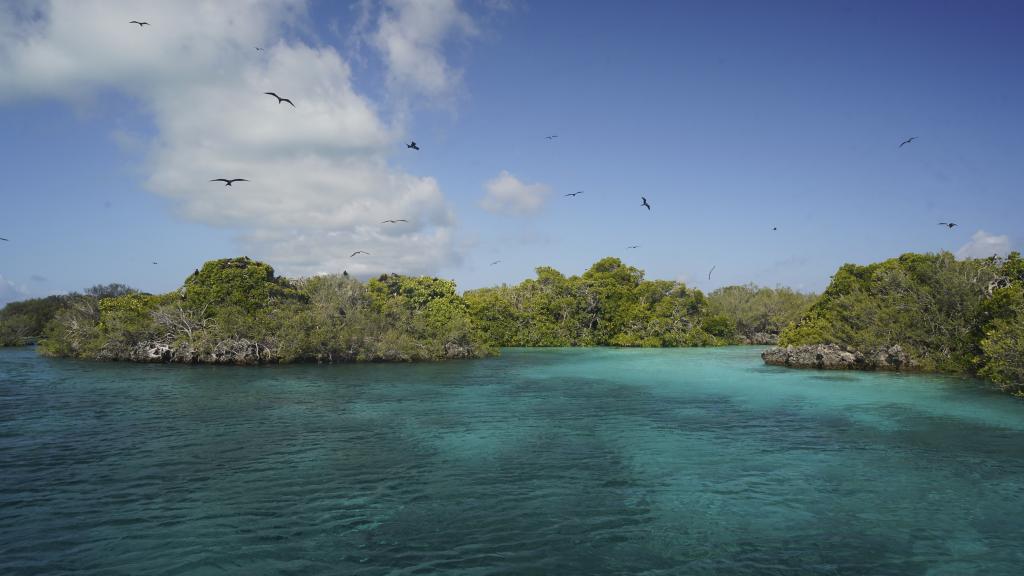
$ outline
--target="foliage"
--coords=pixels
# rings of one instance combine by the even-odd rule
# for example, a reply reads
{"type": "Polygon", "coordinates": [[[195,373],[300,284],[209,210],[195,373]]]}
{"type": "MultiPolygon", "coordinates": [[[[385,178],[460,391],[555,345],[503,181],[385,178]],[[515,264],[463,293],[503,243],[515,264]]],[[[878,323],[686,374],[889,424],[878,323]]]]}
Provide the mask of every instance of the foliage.
{"type": "Polygon", "coordinates": [[[79,296],[77,305],[59,313],[49,327],[42,351],[49,355],[122,360],[237,363],[310,361],[327,362],[399,360],[404,361],[480,356],[491,352],[473,325],[464,300],[456,293],[454,282],[433,278],[387,275],[364,284],[348,276],[321,276],[291,281],[274,275],[271,266],[245,258],[210,261],[186,280],[182,289],[165,295],[152,295],[122,291],[115,297],[79,296]]]}
{"type": "MultiPolygon", "coordinates": [[[[788,288],[768,288],[749,284],[740,286],[729,286],[717,289],[707,296],[711,311],[719,315],[723,323],[730,320],[734,323],[730,334],[740,341],[751,342],[763,337],[777,335],[788,325],[799,320],[817,299],[819,295],[801,293],[788,288]]],[[[723,327],[723,332],[729,328],[723,327]]]]}
{"type": "Polygon", "coordinates": [[[821,297],[798,322],[782,330],[781,344],[833,343],[860,350],[899,344],[924,369],[957,372],[977,372],[1010,388],[1024,380],[1019,360],[1024,354],[1020,339],[1024,282],[1024,266],[1016,252],[1005,258],[970,259],[958,261],[948,252],[936,254],[905,254],[897,258],[864,266],[848,264],[840,268],[821,297]]]}
{"type": "Polygon", "coordinates": [[[597,345],[653,347],[694,346],[726,343],[722,319],[708,313],[705,295],[678,282],[644,280],[642,270],[626,265],[616,258],[604,258],[596,263],[582,275],[569,277],[550,267],[536,268],[537,279],[528,279],[517,285],[467,291],[465,298],[470,315],[493,345],[500,346],[584,346],[597,345]]]}

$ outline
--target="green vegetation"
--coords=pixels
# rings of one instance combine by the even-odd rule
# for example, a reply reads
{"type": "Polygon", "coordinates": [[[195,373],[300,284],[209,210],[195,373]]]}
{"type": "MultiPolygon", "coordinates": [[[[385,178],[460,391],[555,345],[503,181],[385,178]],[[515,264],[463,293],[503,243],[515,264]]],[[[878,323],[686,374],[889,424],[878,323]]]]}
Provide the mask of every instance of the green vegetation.
{"type": "Polygon", "coordinates": [[[37,341],[44,333],[47,324],[63,309],[72,304],[75,300],[83,297],[97,299],[104,297],[116,296],[132,292],[132,289],[121,284],[95,285],[83,294],[57,295],[9,303],[0,310],[0,346],[19,346],[37,341]]]}
{"type": "Polygon", "coordinates": [[[788,288],[766,288],[749,284],[741,286],[730,286],[717,289],[708,296],[711,311],[718,316],[729,318],[732,323],[729,328],[742,343],[762,344],[775,343],[781,330],[790,324],[799,320],[818,299],[818,295],[797,292],[788,288]]]}
{"type": "Polygon", "coordinates": [[[782,331],[779,343],[787,345],[830,343],[861,350],[899,344],[922,369],[958,373],[974,373],[991,379],[1009,391],[1024,392],[1024,263],[1017,252],[1006,258],[973,259],[958,261],[949,252],[935,254],[905,254],[897,258],[865,266],[848,264],[841,267],[821,297],[800,320],[782,331]]]}
{"type": "Polygon", "coordinates": [[[166,362],[247,364],[304,361],[335,362],[360,361],[404,361],[475,357],[492,352],[475,329],[464,300],[456,294],[453,281],[386,275],[364,284],[348,276],[320,276],[293,281],[275,275],[271,266],[245,258],[209,261],[177,291],[160,296],[132,292],[104,298],[87,295],[70,296],[48,325],[40,350],[47,355],[116,360],[166,362]]]}
{"type": "Polygon", "coordinates": [[[528,279],[517,285],[467,291],[465,297],[471,315],[494,346],[588,346],[595,345],[665,347],[718,345],[732,342],[734,336],[729,319],[712,313],[702,292],[688,288],[680,282],[643,280],[643,271],[624,264],[618,258],[603,258],[581,276],[568,277],[549,267],[536,268],[537,279],[528,279]]]}

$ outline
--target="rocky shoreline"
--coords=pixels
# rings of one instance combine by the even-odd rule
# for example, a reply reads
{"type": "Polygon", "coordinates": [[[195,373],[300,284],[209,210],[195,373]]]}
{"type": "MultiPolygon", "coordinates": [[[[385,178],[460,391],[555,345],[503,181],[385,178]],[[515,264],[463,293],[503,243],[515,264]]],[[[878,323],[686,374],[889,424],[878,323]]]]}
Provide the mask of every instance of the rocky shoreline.
{"type": "Polygon", "coordinates": [[[777,347],[770,348],[761,353],[762,359],[766,364],[796,368],[807,368],[833,370],[885,370],[896,371],[917,369],[916,362],[898,345],[870,349],[866,351],[852,350],[833,344],[816,344],[812,345],[777,347]]]}

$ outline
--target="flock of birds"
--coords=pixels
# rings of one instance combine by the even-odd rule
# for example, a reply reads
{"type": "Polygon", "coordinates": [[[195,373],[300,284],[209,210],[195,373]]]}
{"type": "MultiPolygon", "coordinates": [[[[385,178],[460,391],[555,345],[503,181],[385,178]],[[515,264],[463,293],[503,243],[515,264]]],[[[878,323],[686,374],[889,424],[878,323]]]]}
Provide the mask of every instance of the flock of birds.
{"type": "MultiPolygon", "coordinates": [[[[250,182],[244,178],[214,178],[209,182],[222,182],[229,187],[238,182],[250,182]]],[[[264,92],[264,94],[276,98],[278,105],[286,102],[294,108],[296,107],[291,99],[283,97],[272,91],[264,92]]],[[[382,220],[380,224],[391,224],[408,223],[408,219],[400,218],[382,220]]],[[[641,196],[640,206],[651,212],[652,208],[646,197],[641,196]]],[[[131,20],[129,24],[137,25],[141,28],[152,25],[148,21],[131,20]]],[[[900,143],[898,149],[915,141],[919,138],[915,136],[908,138],[900,143]]],[[[405,146],[407,148],[419,152],[420,148],[416,141],[411,141],[405,146]]],[[[350,258],[360,255],[371,256],[369,252],[362,250],[357,250],[351,253],[350,258]]],[[[939,224],[951,229],[959,225],[954,222],[940,222],[939,224]]],[[[574,198],[585,193],[581,190],[576,192],[564,194],[564,196],[574,198]]],[[[550,142],[560,137],[556,133],[543,137],[550,142]]],[[[716,266],[712,266],[708,274],[709,281],[716,266]]],[[[638,249],[640,245],[630,245],[625,249],[638,249]]],[[[502,262],[502,260],[495,260],[489,264],[493,266],[502,262]]],[[[262,53],[264,48],[257,46],[256,51],[262,53]]],[[[7,238],[0,237],[0,241],[9,242],[7,238]]],[[[778,231],[777,226],[773,226],[771,231],[778,231]]],[[[154,265],[159,263],[154,261],[154,265]]]]}

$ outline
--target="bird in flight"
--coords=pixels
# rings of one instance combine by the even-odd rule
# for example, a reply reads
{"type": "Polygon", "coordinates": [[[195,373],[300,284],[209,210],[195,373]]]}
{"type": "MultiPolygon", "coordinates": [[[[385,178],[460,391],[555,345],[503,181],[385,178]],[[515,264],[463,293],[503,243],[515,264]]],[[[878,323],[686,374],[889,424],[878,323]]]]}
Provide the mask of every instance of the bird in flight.
{"type": "Polygon", "coordinates": [[[498,264],[502,262],[502,260],[497,260],[490,263],[491,266],[498,264]]]}
{"type": "Polygon", "coordinates": [[[641,247],[638,245],[629,245],[631,246],[627,246],[626,249],[635,249],[641,247]]]}
{"type": "Polygon", "coordinates": [[[264,49],[262,47],[258,47],[258,46],[254,48],[259,52],[262,52],[264,49]]]}
{"type": "Polygon", "coordinates": [[[773,231],[777,231],[777,227],[773,227],[772,229],[773,231]]]}
{"type": "Polygon", "coordinates": [[[294,107],[295,107],[294,103],[289,99],[287,98],[283,98],[277,95],[276,93],[272,92],[265,92],[264,94],[273,96],[278,99],[278,104],[282,103],[283,102],[287,102],[294,107]]]}
{"type": "Polygon", "coordinates": [[[415,141],[411,141],[410,143],[406,145],[408,149],[419,150],[421,150],[415,141]]]}
{"type": "Polygon", "coordinates": [[[714,264],[710,270],[709,269],[708,277],[709,281],[711,279],[711,275],[714,270],[716,267],[714,264]]]}
{"type": "Polygon", "coordinates": [[[951,229],[959,224],[952,222],[943,222],[939,223],[939,225],[943,225],[950,229],[951,229]]]}
{"type": "Polygon", "coordinates": [[[134,20],[129,22],[132,24],[136,24],[140,26],[140,28],[141,28],[146,25],[150,25],[150,23],[143,21],[141,22],[139,21],[134,20]]]}
{"type": "Polygon", "coordinates": [[[558,135],[549,135],[547,136],[544,137],[549,141],[552,141],[553,139],[558,138],[558,135]]]}
{"type": "Polygon", "coordinates": [[[4,238],[0,238],[0,241],[5,241],[5,242],[9,241],[8,239],[4,238]]]}
{"type": "Polygon", "coordinates": [[[385,220],[380,223],[389,223],[408,222],[408,220],[404,219],[388,219],[390,220],[385,220]]]}
{"type": "Polygon", "coordinates": [[[899,148],[901,148],[905,145],[908,144],[917,139],[917,137],[911,137],[899,144],[899,148]]]}
{"type": "Polygon", "coordinates": [[[651,210],[651,206],[650,205],[645,197],[641,197],[642,199],[642,201],[641,206],[645,206],[648,210],[651,210]]]}
{"type": "Polygon", "coordinates": [[[578,191],[574,193],[568,193],[563,196],[567,197],[574,197],[580,194],[582,194],[585,192],[583,191],[578,191]]]}
{"type": "Polygon", "coordinates": [[[209,182],[224,182],[226,186],[231,186],[233,182],[243,181],[248,182],[248,180],[243,178],[225,179],[227,178],[220,178],[216,179],[213,179],[209,182]]]}
{"type": "Polygon", "coordinates": [[[361,250],[357,250],[350,255],[350,258],[356,256],[357,254],[361,254],[370,255],[370,253],[361,250]]]}
{"type": "Polygon", "coordinates": [[[155,261],[152,262],[153,265],[157,265],[159,263],[155,261]]]}

